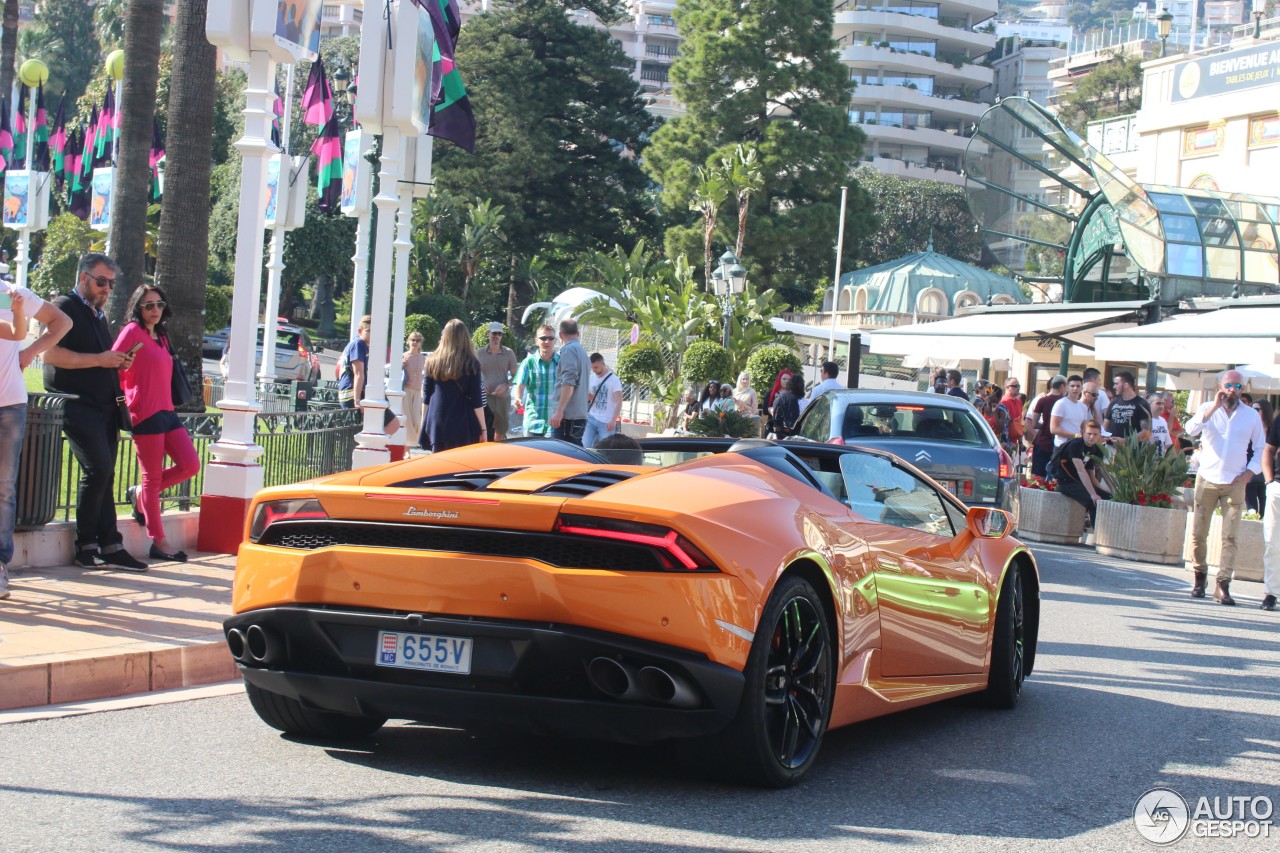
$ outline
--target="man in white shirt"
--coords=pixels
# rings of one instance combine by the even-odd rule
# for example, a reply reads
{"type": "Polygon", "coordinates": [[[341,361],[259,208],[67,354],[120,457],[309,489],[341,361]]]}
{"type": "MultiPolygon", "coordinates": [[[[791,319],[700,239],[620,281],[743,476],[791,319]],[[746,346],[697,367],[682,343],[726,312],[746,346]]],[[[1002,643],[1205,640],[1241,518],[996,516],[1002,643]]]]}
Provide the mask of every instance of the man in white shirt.
{"type": "Polygon", "coordinates": [[[597,352],[590,355],[590,366],[593,375],[590,380],[589,388],[587,421],[583,437],[583,447],[592,448],[602,439],[614,433],[620,412],[623,392],[622,384],[616,375],[609,371],[601,354],[597,352]]]}
{"type": "MultiPolygon", "coordinates": [[[[1091,367],[1084,370],[1082,376],[1085,384],[1094,383],[1096,387],[1097,393],[1096,408],[1098,412],[1105,414],[1110,405],[1111,398],[1106,389],[1100,371],[1096,368],[1091,367]]],[[[1103,433],[1104,437],[1109,434],[1104,430],[1103,433]]]]}
{"type": "Polygon", "coordinates": [[[29,345],[25,339],[25,322],[15,330],[18,340],[0,339],[0,599],[9,598],[10,592],[7,565],[13,558],[16,515],[16,482],[19,472],[27,414],[27,394],[23,372],[33,359],[57,343],[71,327],[71,320],[57,308],[26,288],[19,288],[9,282],[0,282],[0,320],[13,323],[12,301],[18,298],[26,321],[33,317],[43,325],[45,331],[29,345]]]}
{"type": "Polygon", "coordinates": [[[829,390],[839,390],[845,387],[838,381],[839,368],[838,364],[832,361],[823,361],[822,368],[823,380],[813,387],[801,410],[802,411],[820,395],[829,390]]]}
{"type": "Polygon", "coordinates": [[[1050,430],[1054,437],[1054,446],[1059,447],[1079,435],[1081,425],[1089,416],[1089,408],[1081,399],[1083,387],[1083,379],[1076,374],[1068,377],[1066,396],[1061,398],[1053,405],[1050,418],[1050,430]]]}
{"type": "Polygon", "coordinates": [[[1192,541],[1194,582],[1191,596],[1204,597],[1207,578],[1207,534],[1215,509],[1222,506],[1222,547],[1214,599],[1225,605],[1236,604],[1229,592],[1237,547],[1236,539],[1245,502],[1246,485],[1255,473],[1260,473],[1266,438],[1260,415],[1249,406],[1241,405],[1240,394],[1244,387],[1242,374],[1234,370],[1224,372],[1215,399],[1201,405],[1185,426],[1188,436],[1201,435],[1200,463],[1195,482],[1192,541]]]}

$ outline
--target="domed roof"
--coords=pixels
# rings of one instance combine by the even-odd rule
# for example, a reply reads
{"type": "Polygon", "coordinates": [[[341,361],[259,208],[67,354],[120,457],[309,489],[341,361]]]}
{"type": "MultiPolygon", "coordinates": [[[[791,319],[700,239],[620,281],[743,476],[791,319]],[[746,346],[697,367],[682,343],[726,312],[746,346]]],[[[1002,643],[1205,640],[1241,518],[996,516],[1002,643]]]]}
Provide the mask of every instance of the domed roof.
{"type": "Polygon", "coordinates": [[[915,310],[920,292],[930,288],[936,288],[947,294],[949,313],[955,313],[955,296],[962,291],[973,291],[985,302],[990,298],[1003,295],[1018,303],[1029,302],[1014,280],[935,252],[931,241],[926,251],[908,255],[898,259],[841,276],[841,291],[855,291],[864,285],[867,289],[867,310],[909,313],[915,310]]]}

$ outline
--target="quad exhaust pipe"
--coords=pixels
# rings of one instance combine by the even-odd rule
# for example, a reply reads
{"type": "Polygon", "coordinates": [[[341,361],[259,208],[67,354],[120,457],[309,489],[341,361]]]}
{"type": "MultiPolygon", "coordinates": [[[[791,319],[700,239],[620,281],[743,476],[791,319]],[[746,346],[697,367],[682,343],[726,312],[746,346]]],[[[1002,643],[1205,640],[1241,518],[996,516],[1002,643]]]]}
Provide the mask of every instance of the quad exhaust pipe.
{"type": "Polygon", "coordinates": [[[655,666],[646,666],[636,670],[632,665],[604,656],[591,659],[587,668],[589,680],[599,690],[614,699],[629,702],[650,701],[679,708],[689,709],[699,707],[702,702],[697,691],[686,679],[655,666]]]}

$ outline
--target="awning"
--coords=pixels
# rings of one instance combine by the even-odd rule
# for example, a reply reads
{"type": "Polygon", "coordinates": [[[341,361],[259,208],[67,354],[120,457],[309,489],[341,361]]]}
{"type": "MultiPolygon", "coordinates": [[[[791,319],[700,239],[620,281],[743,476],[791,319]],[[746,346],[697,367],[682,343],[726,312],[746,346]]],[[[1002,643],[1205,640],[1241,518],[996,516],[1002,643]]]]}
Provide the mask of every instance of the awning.
{"type": "MultiPolygon", "coordinates": [[[[824,343],[829,342],[831,335],[830,327],[821,327],[788,321],[776,317],[769,320],[770,324],[776,331],[790,333],[805,343],[818,342],[824,343]]],[[[835,342],[850,345],[853,335],[861,332],[865,335],[863,330],[837,327],[835,331],[835,342]]]]}
{"type": "Polygon", "coordinates": [[[1106,310],[1037,310],[1021,312],[990,311],[934,322],[874,331],[871,335],[870,352],[908,356],[940,356],[963,360],[998,359],[1008,358],[1017,342],[1049,338],[1085,349],[1094,349],[1094,336],[1101,328],[1124,322],[1136,322],[1139,312],[1132,307],[1106,310]]]}
{"type": "Polygon", "coordinates": [[[1104,332],[1097,335],[1096,357],[1108,361],[1154,362],[1160,365],[1194,365],[1221,366],[1250,363],[1275,364],[1280,346],[1280,305],[1227,307],[1201,314],[1176,316],[1166,321],[1135,328],[1104,332]]]}

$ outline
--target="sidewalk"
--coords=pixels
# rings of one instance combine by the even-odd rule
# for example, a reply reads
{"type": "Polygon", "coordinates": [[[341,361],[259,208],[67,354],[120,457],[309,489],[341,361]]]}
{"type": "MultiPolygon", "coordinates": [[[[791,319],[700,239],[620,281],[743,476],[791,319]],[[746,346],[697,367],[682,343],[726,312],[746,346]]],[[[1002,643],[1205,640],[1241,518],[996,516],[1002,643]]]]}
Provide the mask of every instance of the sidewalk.
{"type": "Polygon", "coordinates": [[[75,702],[226,681],[239,677],[221,634],[221,621],[229,615],[234,556],[192,553],[189,563],[154,563],[146,574],[62,567],[10,567],[12,597],[0,602],[0,710],[75,702]]]}

